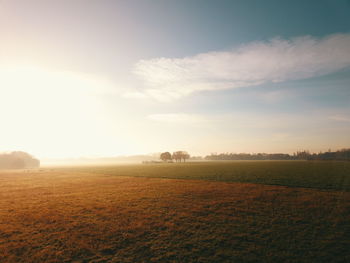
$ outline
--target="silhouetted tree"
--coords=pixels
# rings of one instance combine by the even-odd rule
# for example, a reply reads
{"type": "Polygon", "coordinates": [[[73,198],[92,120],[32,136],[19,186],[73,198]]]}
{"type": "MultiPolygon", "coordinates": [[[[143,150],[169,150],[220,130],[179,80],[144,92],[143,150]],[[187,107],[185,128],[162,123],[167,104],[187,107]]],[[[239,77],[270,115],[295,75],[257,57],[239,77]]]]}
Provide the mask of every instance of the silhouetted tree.
{"type": "Polygon", "coordinates": [[[181,162],[183,159],[185,163],[186,158],[187,159],[189,159],[190,155],[185,151],[177,151],[173,153],[172,158],[177,162],[181,162]]]}
{"type": "Polygon", "coordinates": [[[25,161],[23,159],[17,158],[15,159],[14,159],[10,165],[12,169],[22,169],[26,167],[25,165],[25,161]]]}
{"type": "Polygon", "coordinates": [[[163,152],[162,154],[161,152],[160,159],[164,161],[168,161],[172,160],[172,156],[171,156],[170,152],[163,152]]]}
{"type": "Polygon", "coordinates": [[[181,163],[181,151],[176,151],[178,152],[174,152],[172,155],[172,159],[173,159],[177,162],[179,162],[180,161],[181,163]]]}
{"type": "Polygon", "coordinates": [[[182,158],[184,161],[185,162],[187,158],[188,160],[190,158],[190,156],[186,151],[182,151],[182,158]]]}
{"type": "Polygon", "coordinates": [[[237,154],[233,153],[222,153],[220,154],[214,153],[205,157],[206,160],[350,160],[350,149],[343,149],[333,152],[329,151],[322,153],[323,152],[317,153],[311,153],[306,150],[297,152],[292,155],[280,153],[269,154],[265,153],[250,154],[248,153],[241,153],[237,154]]]}
{"type": "Polygon", "coordinates": [[[40,162],[39,160],[34,158],[30,155],[28,153],[19,151],[14,151],[16,152],[6,153],[0,154],[0,169],[17,169],[32,168],[36,168],[40,166],[40,162]]]}

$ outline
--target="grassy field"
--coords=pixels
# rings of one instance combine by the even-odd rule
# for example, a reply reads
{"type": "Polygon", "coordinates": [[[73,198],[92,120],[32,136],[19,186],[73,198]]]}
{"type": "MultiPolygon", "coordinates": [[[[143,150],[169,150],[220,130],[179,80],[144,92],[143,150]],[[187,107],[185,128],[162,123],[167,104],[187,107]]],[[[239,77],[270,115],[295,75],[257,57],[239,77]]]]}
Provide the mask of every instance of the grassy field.
{"type": "Polygon", "coordinates": [[[179,179],[207,180],[216,181],[253,183],[299,187],[340,190],[350,191],[350,162],[330,161],[238,161],[234,162],[207,162],[187,163],[125,165],[119,166],[72,167],[68,168],[58,169],[58,171],[75,172],[85,172],[115,176],[149,177],[179,179]]]}
{"type": "Polygon", "coordinates": [[[349,190],[350,162],[223,162],[213,163],[134,165],[99,167],[51,168],[28,171],[0,171],[0,262],[350,262],[350,195],[349,190]]]}

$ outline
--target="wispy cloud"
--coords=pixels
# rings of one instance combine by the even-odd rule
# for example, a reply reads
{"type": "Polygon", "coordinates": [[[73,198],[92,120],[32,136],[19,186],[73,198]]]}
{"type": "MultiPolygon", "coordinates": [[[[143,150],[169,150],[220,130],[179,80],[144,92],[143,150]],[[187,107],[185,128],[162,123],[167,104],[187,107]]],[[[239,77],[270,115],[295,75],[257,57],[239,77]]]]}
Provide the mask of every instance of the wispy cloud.
{"type": "Polygon", "coordinates": [[[337,114],[339,115],[333,115],[328,118],[335,121],[344,122],[350,122],[350,118],[349,116],[341,115],[337,114]]]}
{"type": "Polygon", "coordinates": [[[302,114],[296,113],[291,113],[251,112],[236,112],[221,114],[193,113],[156,113],[147,116],[147,119],[153,121],[163,123],[186,124],[200,124],[207,127],[218,127],[223,130],[237,130],[242,129],[248,131],[277,130],[273,135],[275,140],[280,140],[288,137],[291,130],[295,131],[299,133],[299,127],[313,127],[316,129],[326,126],[332,129],[332,122],[336,121],[343,122],[350,122],[350,118],[346,111],[330,112],[319,110],[315,111],[306,111],[302,114]]]}
{"type": "Polygon", "coordinates": [[[296,95],[293,91],[289,89],[285,89],[281,88],[282,89],[277,90],[260,93],[258,93],[258,95],[264,102],[271,103],[278,102],[295,97],[296,95]]]}
{"type": "MultiPolygon", "coordinates": [[[[147,116],[148,120],[154,121],[162,123],[169,123],[185,125],[190,124],[200,124],[213,126],[213,124],[223,127],[229,128],[230,127],[236,129],[242,129],[240,128],[249,129],[282,128],[291,125],[297,121],[301,121],[298,116],[287,114],[275,114],[251,113],[244,113],[214,114],[203,114],[181,113],[159,113],[157,114],[152,114],[147,116]]],[[[300,118],[304,120],[304,117],[300,118]]]]}
{"type": "Polygon", "coordinates": [[[276,38],[266,42],[255,42],[244,45],[230,51],[202,53],[191,57],[179,58],[158,58],[138,61],[133,72],[143,79],[147,87],[141,92],[148,96],[167,101],[185,96],[197,91],[231,89],[273,83],[309,78],[335,72],[350,66],[350,34],[335,34],[320,39],[307,36],[289,39],[276,38]]]}

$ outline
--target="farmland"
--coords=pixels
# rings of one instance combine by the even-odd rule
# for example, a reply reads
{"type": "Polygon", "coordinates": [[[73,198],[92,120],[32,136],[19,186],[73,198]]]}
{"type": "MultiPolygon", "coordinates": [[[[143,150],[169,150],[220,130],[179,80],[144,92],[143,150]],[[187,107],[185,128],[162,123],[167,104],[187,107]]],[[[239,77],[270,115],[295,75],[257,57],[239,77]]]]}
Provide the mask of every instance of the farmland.
{"type": "Polygon", "coordinates": [[[84,172],[100,174],[108,176],[119,176],[150,177],[176,179],[183,179],[204,180],[230,182],[240,182],[278,185],[324,189],[343,190],[350,191],[350,162],[332,161],[240,161],[224,162],[203,162],[191,163],[169,164],[157,164],[135,165],[83,167],[74,167],[58,169],[58,171],[73,172],[84,172]]]}
{"type": "Polygon", "coordinates": [[[155,164],[135,165],[45,168],[34,170],[0,171],[0,262],[350,262],[350,256],[350,173],[350,162],[261,161],[257,162],[218,162],[175,164],[155,164]]]}

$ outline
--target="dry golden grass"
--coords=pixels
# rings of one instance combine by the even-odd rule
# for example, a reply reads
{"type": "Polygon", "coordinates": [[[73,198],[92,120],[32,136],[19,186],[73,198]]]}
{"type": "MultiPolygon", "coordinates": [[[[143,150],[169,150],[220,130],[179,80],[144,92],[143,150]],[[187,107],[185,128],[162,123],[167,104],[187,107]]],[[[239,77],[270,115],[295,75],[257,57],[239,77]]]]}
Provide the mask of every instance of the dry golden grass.
{"type": "Polygon", "coordinates": [[[241,183],[209,182],[207,181],[109,176],[100,174],[61,172],[46,170],[39,171],[0,172],[0,262],[350,262],[350,254],[348,250],[350,246],[350,193],[346,192],[241,183]]]}

